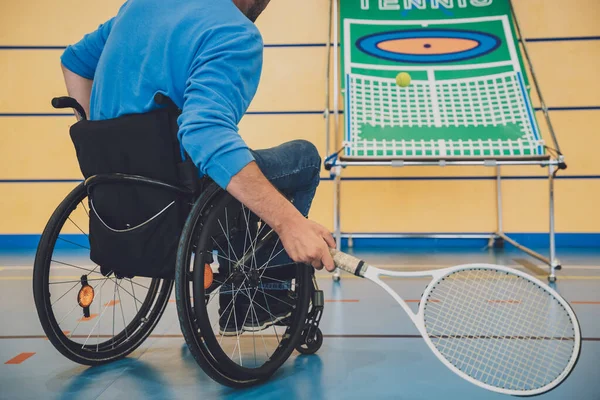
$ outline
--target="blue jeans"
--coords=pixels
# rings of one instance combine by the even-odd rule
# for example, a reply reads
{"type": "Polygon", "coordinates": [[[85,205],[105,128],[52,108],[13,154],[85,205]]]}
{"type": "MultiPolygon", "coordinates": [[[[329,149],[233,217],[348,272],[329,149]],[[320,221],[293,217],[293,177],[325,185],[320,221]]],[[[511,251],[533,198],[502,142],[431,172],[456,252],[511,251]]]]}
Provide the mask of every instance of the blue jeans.
{"type": "Polygon", "coordinates": [[[285,196],[291,199],[295,206],[304,216],[308,215],[315,193],[320,181],[319,173],[321,166],[321,158],[316,148],[312,143],[302,140],[295,140],[273,148],[251,151],[258,166],[267,179],[285,196]]]}
{"type": "MultiPolygon", "coordinates": [[[[267,179],[286,197],[291,200],[298,211],[307,218],[320,180],[321,158],[315,146],[309,142],[302,139],[285,143],[273,148],[257,150],[252,152],[258,166],[267,179]]],[[[293,263],[280,243],[274,248],[266,245],[268,256],[262,255],[257,261],[264,264],[270,255],[280,254],[271,260],[268,265],[284,265],[293,263]]],[[[285,276],[285,272],[274,269],[273,273],[281,272],[285,276]]]]}

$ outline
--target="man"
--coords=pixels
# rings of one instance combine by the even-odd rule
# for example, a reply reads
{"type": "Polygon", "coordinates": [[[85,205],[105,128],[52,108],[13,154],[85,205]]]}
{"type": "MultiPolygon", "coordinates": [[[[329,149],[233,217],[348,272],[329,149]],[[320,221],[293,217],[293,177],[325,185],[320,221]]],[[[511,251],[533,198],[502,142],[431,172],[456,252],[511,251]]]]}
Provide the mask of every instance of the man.
{"type": "Polygon", "coordinates": [[[161,93],[172,99],[182,111],[178,121],[180,142],[202,174],[207,175],[249,208],[276,231],[288,255],[293,261],[310,264],[317,269],[335,269],[328,247],[335,247],[334,239],[324,227],[306,218],[319,181],[320,159],[316,149],[306,141],[295,141],[269,150],[251,151],[237,132],[237,125],[247,109],[256,92],[262,68],[263,45],[261,36],[254,23],[270,0],[129,0],[122,6],[117,15],[65,51],[61,59],[68,94],[81,103],[91,120],[113,119],[123,115],[148,112],[155,108],[154,95],[161,93]],[[280,191],[292,196],[293,204],[282,195],[280,191]]]}

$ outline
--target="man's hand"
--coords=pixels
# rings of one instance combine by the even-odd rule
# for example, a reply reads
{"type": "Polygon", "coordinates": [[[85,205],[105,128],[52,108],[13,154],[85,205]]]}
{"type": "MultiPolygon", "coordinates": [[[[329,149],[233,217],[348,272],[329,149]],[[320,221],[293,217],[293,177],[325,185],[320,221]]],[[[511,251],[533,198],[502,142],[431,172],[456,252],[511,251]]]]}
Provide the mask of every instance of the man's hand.
{"type": "Polygon", "coordinates": [[[323,265],[330,272],[335,269],[329,248],[335,248],[335,241],[326,228],[305,218],[265,177],[254,161],[245,167],[236,175],[232,179],[226,190],[257,215],[278,234],[287,253],[293,261],[309,264],[318,269],[322,269],[323,265]]]}
{"type": "Polygon", "coordinates": [[[294,261],[309,264],[320,271],[324,266],[328,272],[332,272],[335,268],[329,249],[330,248],[335,248],[336,244],[334,239],[330,232],[322,226],[305,218],[302,218],[296,222],[283,225],[278,232],[281,241],[287,253],[294,261]]]}

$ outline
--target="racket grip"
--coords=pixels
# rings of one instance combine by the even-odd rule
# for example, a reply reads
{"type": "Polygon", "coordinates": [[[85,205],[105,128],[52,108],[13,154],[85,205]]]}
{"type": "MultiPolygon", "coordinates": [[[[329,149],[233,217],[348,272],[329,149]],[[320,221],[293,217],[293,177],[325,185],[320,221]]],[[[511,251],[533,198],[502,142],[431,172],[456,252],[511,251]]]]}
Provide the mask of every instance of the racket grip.
{"type": "Polygon", "coordinates": [[[330,252],[333,258],[335,266],[349,273],[353,274],[357,276],[363,277],[368,267],[368,265],[362,260],[355,257],[339,251],[335,249],[330,249],[330,252]]]}

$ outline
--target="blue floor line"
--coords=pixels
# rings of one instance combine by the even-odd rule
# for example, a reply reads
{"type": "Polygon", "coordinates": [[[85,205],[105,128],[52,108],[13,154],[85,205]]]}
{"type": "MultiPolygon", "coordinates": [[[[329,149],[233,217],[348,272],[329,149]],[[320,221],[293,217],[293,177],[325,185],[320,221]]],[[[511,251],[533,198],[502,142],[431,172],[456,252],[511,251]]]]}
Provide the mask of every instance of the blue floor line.
{"type": "MultiPolygon", "coordinates": [[[[481,248],[488,244],[488,239],[470,239],[456,238],[458,239],[416,237],[412,238],[382,238],[375,235],[387,233],[363,233],[353,232],[352,235],[374,235],[370,237],[353,237],[353,248],[387,248],[391,247],[432,248],[481,248]]],[[[557,248],[600,248],[600,233],[556,233],[555,237],[557,248]]],[[[40,234],[0,234],[0,250],[34,249],[38,246],[40,234]]],[[[537,248],[547,246],[549,241],[549,233],[506,233],[508,237],[525,246],[537,248]]],[[[87,238],[80,234],[60,235],[72,242],[87,246],[87,238]]],[[[490,232],[475,233],[459,232],[444,234],[465,235],[490,235],[490,232]]],[[[74,245],[64,240],[56,246],[63,248],[72,248],[74,245]]],[[[347,247],[348,239],[342,238],[342,246],[347,247]]],[[[434,235],[437,233],[419,233],[417,235],[434,235]]]]}

